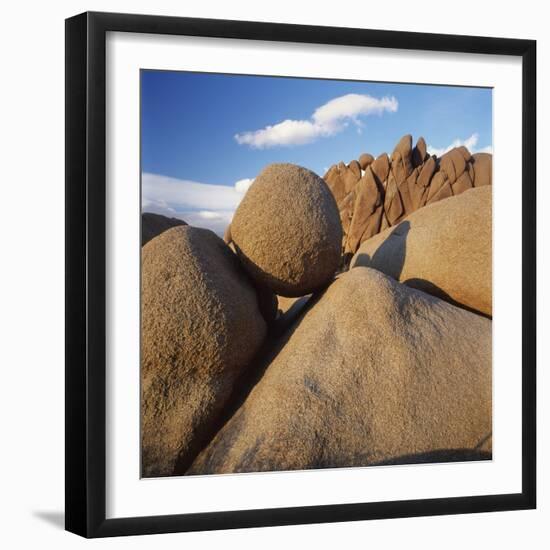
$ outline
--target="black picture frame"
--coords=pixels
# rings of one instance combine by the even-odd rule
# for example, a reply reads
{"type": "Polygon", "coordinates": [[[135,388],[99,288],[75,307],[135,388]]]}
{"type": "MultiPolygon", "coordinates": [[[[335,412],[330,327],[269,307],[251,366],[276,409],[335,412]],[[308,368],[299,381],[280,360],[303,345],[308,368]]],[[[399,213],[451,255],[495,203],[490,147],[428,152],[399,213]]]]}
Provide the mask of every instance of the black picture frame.
{"type": "Polygon", "coordinates": [[[536,41],[526,40],[250,22],[106,13],[84,13],[66,20],[66,510],[66,529],[83,537],[98,537],[375,519],[529,509],[536,507],[536,74],[536,41]],[[106,127],[105,93],[106,87],[105,44],[107,31],[229,38],[416,50],[492,54],[521,57],[522,63],[522,239],[522,489],[521,493],[371,503],[347,504],[108,519],[105,514],[106,392],[105,352],[106,348],[106,228],[105,149],[106,127]]]}

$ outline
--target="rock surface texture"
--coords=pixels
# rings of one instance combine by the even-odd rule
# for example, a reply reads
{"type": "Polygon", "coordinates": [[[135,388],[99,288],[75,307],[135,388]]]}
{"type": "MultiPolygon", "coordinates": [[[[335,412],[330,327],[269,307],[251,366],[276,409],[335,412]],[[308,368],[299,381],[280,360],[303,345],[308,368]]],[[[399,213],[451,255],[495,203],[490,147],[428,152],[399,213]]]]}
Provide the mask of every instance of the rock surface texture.
{"type": "Polygon", "coordinates": [[[394,227],[390,228],[363,242],[351,262],[350,268],[365,266],[379,270],[410,286],[440,297],[450,302],[486,315],[492,316],[492,189],[489,185],[468,190],[457,197],[448,198],[413,213],[394,227]]]}
{"type": "MultiPolygon", "coordinates": [[[[329,283],[340,263],[342,238],[342,230],[339,213],[334,197],[324,181],[313,172],[292,164],[272,164],[265,168],[256,178],[239,205],[231,223],[231,237],[241,263],[258,285],[266,287],[283,296],[301,296],[317,290],[329,283]]],[[[362,170],[358,164],[348,171],[354,175],[362,170]]]]}
{"type": "Polygon", "coordinates": [[[198,474],[361,466],[388,463],[489,458],[491,449],[491,321],[404,285],[373,269],[358,267],[339,277],[283,338],[278,348],[269,360],[265,371],[242,404],[195,461],[187,473],[198,474]]]}
{"type": "Polygon", "coordinates": [[[264,341],[266,324],[261,314],[255,290],[242,270],[236,257],[222,240],[211,231],[187,226],[169,229],[145,245],[142,250],[141,396],[142,400],[142,473],[145,477],[173,475],[183,472],[203,445],[213,436],[212,431],[241,371],[249,363],[264,341]]]}
{"type": "Polygon", "coordinates": [[[478,153],[473,155],[463,146],[452,149],[439,158],[428,154],[426,142],[421,136],[413,146],[412,135],[405,135],[399,141],[390,157],[384,153],[375,159],[367,153],[362,154],[358,160],[346,165],[342,163],[331,166],[324,177],[333,194],[339,208],[344,234],[342,244],[343,253],[349,257],[354,254],[362,243],[378,232],[399,223],[407,216],[426,205],[461,193],[473,187],[492,185],[492,154],[478,153]],[[365,191],[365,178],[374,179],[377,189],[369,182],[369,193],[365,191]],[[357,163],[363,172],[358,174],[357,163]]]}

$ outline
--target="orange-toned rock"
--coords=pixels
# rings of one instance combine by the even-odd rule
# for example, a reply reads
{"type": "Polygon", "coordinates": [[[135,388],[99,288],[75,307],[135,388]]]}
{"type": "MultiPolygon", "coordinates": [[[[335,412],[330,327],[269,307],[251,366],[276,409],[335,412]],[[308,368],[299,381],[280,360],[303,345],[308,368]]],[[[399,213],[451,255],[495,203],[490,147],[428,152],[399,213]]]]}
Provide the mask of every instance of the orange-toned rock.
{"type": "Polygon", "coordinates": [[[412,162],[414,167],[417,167],[423,164],[427,158],[427,146],[425,141],[423,137],[420,137],[417,141],[412,153],[412,162]]]}
{"type": "Polygon", "coordinates": [[[392,171],[390,171],[386,186],[385,193],[384,209],[388,222],[393,226],[401,218],[404,213],[403,203],[398,188],[397,183],[392,171]]]}
{"type": "Polygon", "coordinates": [[[429,186],[433,175],[436,169],[436,161],[434,157],[429,157],[425,162],[419,169],[420,171],[417,179],[417,183],[425,188],[429,186]]]}
{"type": "Polygon", "coordinates": [[[409,176],[413,169],[412,160],[412,136],[409,133],[400,139],[392,154],[391,161],[391,170],[398,185],[402,182],[409,176]]]}
{"type": "Polygon", "coordinates": [[[374,174],[377,178],[379,183],[385,183],[388,177],[390,169],[390,164],[388,156],[385,152],[376,158],[376,160],[371,164],[371,168],[374,174]]]}
{"type": "Polygon", "coordinates": [[[329,187],[338,205],[353,188],[361,176],[361,169],[355,166],[351,167],[346,166],[342,161],[337,165],[332,165],[323,178],[329,187]]]}
{"type": "Polygon", "coordinates": [[[432,203],[452,195],[457,195],[473,187],[473,182],[471,178],[472,171],[469,164],[470,155],[468,151],[464,146],[452,149],[443,155],[439,160],[439,170],[432,180],[430,191],[428,197],[427,203],[432,203]]]}
{"type": "Polygon", "coordinates": [[[374,163],[374,158],[371,154],[365,153],[359,157],[358,161],[360,165],[362,170],[365,170],[373,161],[374,163]]]}
{"type": "Polygon", "coordinates": [[[352,217],[354,208],[355,196],[355,191],[352,191],[346,195],[346,196],[339,205],[339,210],[341,223],[344,236],[348,235],[352,217]]]}
{"type": "Polygon", "coordinates": [[[348,169],[356,176],[357,180],[361,178],[362,173],[361,171],[362,169],[360,163],[356,160],[352,160],[348,165],[348,169]]]}
{"type": "Polygon", "coordinates": [[[346,186],[345,181],[340,169],[340,165],[332,165],[329,169],[323,178],[327,184],[333,195],[337,203],[338,203],[345,197],[346,193],[346,186]]]}
{"type": "Polygon", "coordinates": [[[436,172],[432,178],[428,191],[427,197],[426,204],[430,204],[449,197],[453,195],[451,186],[447,177],[444,172],[436,172]]]}
{"type": "Polygon", "coordinates": [[[481,153],[472,156],[465,146],[454,147],[439,158],[428,155],[426,141],[420,136],[412,149],[412,136],[404,135],[396,146],[392,154],[391,161],[385,152],[375,159],[367,153],[362,154],[359,162],[353,161],[347,166],[343,163],[333,166],[325,176],[337,200],[344,233],[343,246],[346,253],[352,252],[357,243],[362,241],[378,227],[378,232],[398,223],[410,214],[427,205],[462,193],[474,187],[491,184],[491,155],[481,153]],[[360,237],[359,228],[367,227],[363,214],[364,206],[357,207],[358,220],[354,223],[355,201],[357,200],[359,183],[358,174],[361,167],[363,175],[369,167],[378,186],[384,210],[376,218],[369,221],[369,230],[360,237]]]}
{"type": "Polygon", "coordinates": [[[474,171],[474,183],[475,187],[479,187],[492,184],[492,155],[487,153],[477,153],[472,156],[472,163],[474,171]]]}
{"type": "Polygon", "coordinates": [[[407,179],[408,194],[410,199],[410,208],[407,209],[407,214],[411,213],[424,206],[427,196],[427,191],[424,185],[419,180],[420,177],[419,168],[415,168],[411,174],[407,179]]]}
{"type": "Polygon", "coordinates": [[[345,253],[355,253],[361,241],[378,233],[380,229],[381,219],[383,208],[383,203],[381,193],[375,178],[370,167],[367,168],[364,175],[358,183],[355,189],[355,195],[354,208],[347,238],[345,253]]]}

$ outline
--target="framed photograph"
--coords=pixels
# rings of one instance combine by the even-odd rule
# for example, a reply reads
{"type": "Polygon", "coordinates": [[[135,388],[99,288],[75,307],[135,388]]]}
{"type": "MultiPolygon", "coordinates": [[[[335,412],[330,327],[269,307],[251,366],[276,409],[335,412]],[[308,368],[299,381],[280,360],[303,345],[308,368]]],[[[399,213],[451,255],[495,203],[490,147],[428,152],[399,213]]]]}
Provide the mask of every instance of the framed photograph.
{"type": "Polygon", "coordinates": [[[95,537],[528,509],[536,506],[535,327],[536,42],[528,40],[87,12],[66,20],[66,529],[79,535],[95,537]]]}

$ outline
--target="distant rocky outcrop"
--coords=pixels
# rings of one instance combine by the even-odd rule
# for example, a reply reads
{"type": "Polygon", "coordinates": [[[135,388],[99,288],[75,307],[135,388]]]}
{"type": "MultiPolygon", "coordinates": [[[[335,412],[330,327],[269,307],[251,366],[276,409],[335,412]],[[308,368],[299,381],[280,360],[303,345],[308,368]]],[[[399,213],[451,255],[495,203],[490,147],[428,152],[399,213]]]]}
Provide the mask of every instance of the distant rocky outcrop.
{"type": "Polygon", "coordinates": [[[363,242],[350,263],[350,267],[367,266],[383,272],[407,285],[440,297],[450,302],[486,315],[492,316],[492,189],[487,186],[468,190],[459,196],[437,202],[409,215],[394,227],[390,228],[363,242]]]}
{"type": "Polygon", "coordinates": [[[485,153],[470,154],[466,147],[456,147],[438,158],[428,154],[425,140],[421,136],[413,148],[411,134],[401,137],[390,158],[385,152],[373,160],[372,155],[366,154],[346,165],[342,162],[330,167],[324,177],[333,194],[338,205],[344,234],[342,245],[343,252],[348,258],[356,252],[361,243],[387,228],[396,225],[407,216],[426,205],[461,193],[473,187],[492,185],[492,155],[485,153]]]}
{"type": "Polygon", "coordinates": [[[211,231],[187,226],[168,229],[142,248],[142,293],[141,312],[142,474],[147,477],[183,473],[195,455],[212,436],[212,432],[239,376],[263,343],[267,329],[260,310],[255,290],[242,270],[236,257],[222,240],[211,231]]]}
{"type": "Polygon", "coordinates": [[[182,225],[188,225],[183,220],[175,218],[170,218],[159,214],[144,212],[142,215],[141,221],[142,225],[141,230],[142,246],[144,245],[152,239],[170,228],[182,225]]]}
{"type": "Polygon", "coordinates": [[[319,289],[330,282],[340,262],[342,231],[336,202],[326,184],[319,176],[304,168],[289,164],[273,164],[266,167],[256,178],[239,205],[231,222],[230,235],[225,239],[231,239],[242,265],[257,284],[283,296],[301,296],[319,289]]]}
{"type": "Polygon", "coordinates": [[[356,466],[423,461],[478,459],[490,457],[491,411],[491,321],[401,284],[373,269],[358,267],[340,276],[309,309],[258,368],[265,371],[242,404],[190,467],[188,474],[246,472],[356,466]]]}

